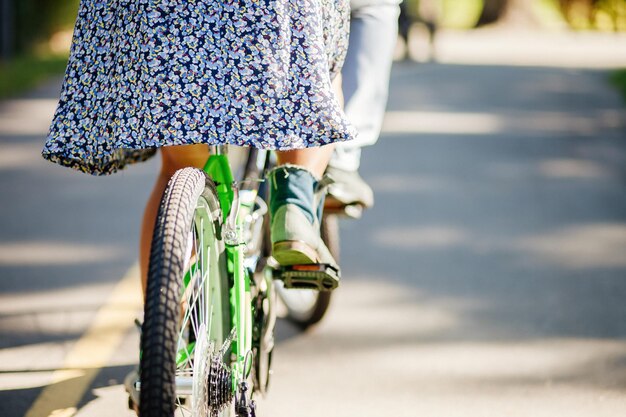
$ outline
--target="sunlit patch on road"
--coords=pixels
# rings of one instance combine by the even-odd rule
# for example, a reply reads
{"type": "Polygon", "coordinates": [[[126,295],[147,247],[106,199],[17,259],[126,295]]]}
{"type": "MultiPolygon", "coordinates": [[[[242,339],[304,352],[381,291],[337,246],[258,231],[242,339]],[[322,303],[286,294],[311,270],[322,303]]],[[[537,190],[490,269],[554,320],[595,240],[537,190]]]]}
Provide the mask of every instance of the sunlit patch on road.
{"type": "Polygon", "coordinates": [[[0,113],[0,135],[34,135],[47,134],[52,117],[58,103],[58,99],[14,99],[1,102],[0,113]]]}
{"type": "MultiPolygon", "coordinates": [[[[386,113],[382,129],[384,133],[395,134],[407,134],[456,135],[461,139],[487,135],[493,135],[506,133],[527,134],[543,136],[560,133],[569,133],[576,137],[583,135],[592,136],[600,129],[620,129],[626,126],[626,118],[622,113],[612,110],[598,110],[577,114],[555,111],[512,111],[506,108],[497,111],[478,113],[472,113],[451,111],[445,112],[419,111],[390,111],[386,113]]],[[[524,140],[523,137],[517,140],[524,140]]]]}
{"type": "Polygon", "coordinates": [[[0,135],[34,135],[47,133],[49,128],[52,117],[58,103],[58,99],[15,99],[2,101],[0,111],[0,135]]]}
{"type": "Polygon", "coordinates": [[[549,264],[568,269],[603,268],[626,268],[626,223],[601,223],[599,224],[577,224],[538,234],[523,234],[516,236],[503,236],[483,231],[447,226],[413,226],[380,228],[371,234],[371,239],[374,245],[401,251],[410,252],[435,250],[442,251],[452,249],[460,249],[475,255],[499,254],[513,256],[522,263],[539,264],[549,264]]]}
{"type": "Polygon", "coordinates": [[[39,266],[50,265],[76,265],[110,261],[119,257],[125,252],[117,247],[105,245],[71,243],[59,241],[30,241],[28,242],[8,242],[0,243],[0,266],[26,266],[35,265],[39,266]]]}
{"type": "MultiPolygon", "coordinates": [[[[14,372],[0,373],[0,391],[27,389],[46,386],[52,382],[55,371],[50,370],[50,371],[14,372]]],[[[80,370],[65,371],[61,377],[56,377],[57,382],[61,382],[70,379],[77,378],[84,375],[84,371],[80,370]]]]}
{"type": "Polygon", "coordinates": [[[539,172],[549,178],[560,178],[565,179],[569,178],[590,179],[607,179],[611,174],[607,168],[598,163],[592,161],[580,159],[555,158],[546,160],[541,162],[538,167],[539,172]]]}
{"type": "Polygon", "coordinates": [[[76,413],[78,410],[74,407],[69,407],[71,408],[58,409],[53,411],[49,416],[50,417],[73,417],[76,413]]]}
{"type": "Polygon", "coordinates": [[[602,223],[600,224],[580,224],[530,236],[514,241],[512,246],[532,254],[543,261],[554,263],[564,268],[571,269],[598,268],[626,268],[626,223],[602,223]]]}
{"type": "Polygon", "coordinates": [[[0,171],[5,170],[12,170],[19,169],[23,170],[32,169],[35,167],[40,167],[46,163],[41,156],[42,145],[39,141],[35,143],[18,143],[6,144],[0,143],[0,171]]]}
{"type": "Polygon", "coordinates": [[[372,237],[372,241],[379,245],[406,250],[437,248],[440,249],[453,247],[465,243],[469,236],[465,230],[448,226],[429,225],[424,227],[408,227],[386,228],[375,233],[372,237]]]}
{"type": "Polygon", "coordinates": [[[489,134],[494,134],[500,132],[504,127],[500,119],[497,114],[477,113],[439,112],[407,111],[388,111],[385,116],[383,127],[383,132],[388,133],[420,133],[443,134],[462,134],[466,135],[489,134]]]}

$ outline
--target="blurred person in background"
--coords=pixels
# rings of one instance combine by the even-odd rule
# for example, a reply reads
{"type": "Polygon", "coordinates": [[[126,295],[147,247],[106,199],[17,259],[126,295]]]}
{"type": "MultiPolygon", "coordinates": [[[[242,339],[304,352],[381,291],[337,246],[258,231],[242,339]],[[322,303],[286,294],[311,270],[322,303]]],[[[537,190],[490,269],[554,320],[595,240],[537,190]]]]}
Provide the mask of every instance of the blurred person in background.
{"type": "Polygon", "coordinates": [[[368,208],[374,204],[373,191],[358,173],[362,147],[375,144],[379,136],[387,102],[390,73],[398,32],[399,0],[351,0],[351,16],[349,46],[342,72],[345,113],[359,133],[355,140],[337,145],[326,172],[331,175],[336,182],[329,187],[328,205],[341,205],[356,204],[368,208]]]}
{"type": "MultiPolygon", "coordinates": [[[[336,182],[329,187],[328,206],[340,206],[354,204],[369,208],[373,206],[374,196],[371,188],[359,174],[362,147],[374,145],[379,138],[387,102],[391,67],[400,28],[400,35],[405,31],[407,36],[413,19],[408,15],[406,25],[401,18],[401,8],[415,8],[419,14],[419,21],[428,29],[430,46],[429,59],[434,56],[434,37],[441,5],[435,0],[421,0],[417,3],[398,0],[351,0],[351,16],[349,46],[342,73],[345,105],[345,113],[358,132],[357,139],[337,144],[330,162],[326,171],[336,182]]],[[[408,58],[408,43],[406,43],[406,52],[408,58]]]]}
{"type": "MultiPolygon", "coordinates": [[[[425,61],[434,61],[436,57],[435,44],[435,38],[439,25],[439,21],[442,11],[442,2],[437,0],[419,0],[417,6],[417,23],[423,28],[426,33],[427,41],[427,46],[425,45],[426,52],[425,61]]],[[[408,43],[407,45],[407,55],[408,53],[408,43]]]]}
{"type": "Polygon", "coordinates": [[[406,60],[418,58],[418,60],[427,62],[435,60],[435,37],[439,26],[439,22],[442,12],[442,4],[441,0],[406,0],[400,4],[400,13],[398,21],[398,33],[403,42],[404,46],[402,58],[406,60]],[[420,56],[416,57],[412,56],[411,39],[411,30],[416,26],[417,33],[412,37],[425,42],[419,42],[420,56]]]}

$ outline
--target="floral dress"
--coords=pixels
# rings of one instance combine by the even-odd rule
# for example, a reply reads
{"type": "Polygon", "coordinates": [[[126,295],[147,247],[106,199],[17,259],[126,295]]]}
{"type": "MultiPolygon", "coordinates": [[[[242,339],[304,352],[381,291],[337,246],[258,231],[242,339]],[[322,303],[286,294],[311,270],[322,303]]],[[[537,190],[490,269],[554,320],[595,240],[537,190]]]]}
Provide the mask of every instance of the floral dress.
{"type": "Polygon", "coordinates": [[[347,46],[349,5],[347,0],[81,0],[69,61],[59,102],[43,152],[44,158],[81,171],[98,175],[113,173],[130,163],[147,159],[161,146],[203,143],[208,144],[227,144],[282,150],[312,147],[353,138],[354,134],[331,90],[331,80],[341,69],[347,46]]]}

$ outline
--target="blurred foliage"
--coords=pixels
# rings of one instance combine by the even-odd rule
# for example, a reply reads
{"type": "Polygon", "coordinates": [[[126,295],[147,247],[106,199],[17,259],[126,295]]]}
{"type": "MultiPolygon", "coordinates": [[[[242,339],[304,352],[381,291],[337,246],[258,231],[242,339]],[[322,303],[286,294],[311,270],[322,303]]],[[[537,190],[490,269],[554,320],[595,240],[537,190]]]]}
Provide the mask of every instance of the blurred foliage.
{"type": "Polygon", "coordinates": [[[65,55],[27,55],[17,57],[8,62],[0,63],[0,98],[4,98],[12,96],[36,86],[40,82],[46,79],[53,74],[62,74],[65,70],[68,57],[65,55]]]}
{"type": "Polygon", "coordinates": [[[626,0],[559,0],[559,5],[565,19],[572,28],[577,29],[594,29],[603,30],[622,31],[626,30],[626,0]]]}
{"type": "Polygon", "coordinates": [[[626,100],[626,69],[615,70],[611,75],[610,78],[611,83],[622,93],[624,100],[626,100]]]}
{"type": "Polygon", "coordinates": [[[516,14],[519,21],[519,16],[525,16],[527,22],[531,22],[535,26],[551,28],[558,28],[569,27],[576,30],[626,31],[626,0],[404,0],[407,4],[407,9],[414,18],[419,19],[420,3],[435,3],[440,11],[438,21],[440,27],[455,29],[470,29],[483,24],[494,23],[509,24],[511,14],[516,14]],[[532,14],[532,19],[527,18],[532,14]]]}
{"type": "MultiPolygon", "coordinates": [[[[475,27],[487,10],[495,20],[505,17],[510,10],[530,9],[542,26],[554,27],[561,26],[565,23],[575,29],[626,30],[626,0],[405,0],[409,12],[414,18],[418,18],[426,5],[431,10],[437,10],[439,26],[446,28],[467,29],[475,27]]],[[[71,29],[76,16],[79,0],[10,0],[13,8],[13,33],[14,53],[18,55],[25,52],[29,52],[45,43],[57,32],[71,29]]]]}
{"type": "Polygon", "coordinates": [[[68,56],[67,46],[71,37],[71,33],[78,9],[79,0],[10,0],[10,19],[12,38],[11,47],[8,54],[9,59],[4,61],[0,60],[0,98],[10,97],[35,86],[52,75],[64,74],[68,56]]]}
{"type": "Polygon", "coordinates": [[[12,0],[13,15],[14,53],[18,55],[39,48],[45,49],[45,45],[50,38],[57,32],[71,29],[75,20],[78,8],[79,0],[12,0]]]}
{"type": "MultiPolygon", "coordinates": [[[[528,10],[536,19],[536,26],[551,28],[569,27],[578,30],[626,31],[626,0],[404,0],[409,14],[417,20],[436,22],[439,27],[457,29],[470,29],[476,27],[488,6],[496,24],[508,24],[507,13],[522,8],[528,16],[528,10]],[[425,16],[425,10],[429,10],[429,16],[425,16]]],[[[68,45],[80,0],[9,0],[12,8],[13,15],[11,20],[13,40],[12,57],[9,62],[0,63],[0,96],[5,96],[32,86],[48,74],[62,73],[67,59],[67,52],[59,54],[63,47],[59,49],[54,45],[68,45]]],[[[615,75],[617,85],[623,86],[625,75],[615,75]]]]}
{"type": "Polygon", "coordinates": [[[436,0],[441,2],[441,12],[440,25],[445,28],[462,29],[466,29],[473,28],[476,24],[483,8],[483,0],[467,0],[463,1],[453,0],[436,0]]]}
{"type": "MultiPolygon", "coordinates": [[[[504,15],[504,7],[510,7],[509,0],[404,0],[408,5],[407,9],[414,18],[419,20],[419,12],[421,3],[432,3],[437,4],[439,12],[438,25],[443,28],[463,30],[477,27],[479,20],[487,7],[494,15],[500,17],[504,15]],[[498,9],[502,6],[502,10],[498,9]]],[[[559,8],[558,0],[514,0],[518,4],[527,3],[533,14],[535,14],[540,21],[548,26],[555,26],[554,21],[563,23],[564,21],[559,8]]]]}

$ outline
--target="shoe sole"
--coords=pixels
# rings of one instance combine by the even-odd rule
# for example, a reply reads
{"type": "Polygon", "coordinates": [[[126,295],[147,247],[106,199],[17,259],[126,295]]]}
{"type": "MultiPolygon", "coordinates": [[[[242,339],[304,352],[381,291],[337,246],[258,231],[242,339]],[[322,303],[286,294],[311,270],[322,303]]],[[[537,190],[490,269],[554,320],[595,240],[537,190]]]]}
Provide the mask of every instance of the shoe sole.
{"type": "Polygon", "coordinates": [[[316,264],[321,262],[318,253],[306,243],[299,241],[284,241],[280,242],[273,243],[273,251],[272,255],[277,262],[282,266],[316,264]]]}

